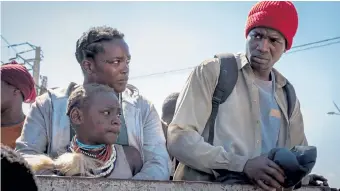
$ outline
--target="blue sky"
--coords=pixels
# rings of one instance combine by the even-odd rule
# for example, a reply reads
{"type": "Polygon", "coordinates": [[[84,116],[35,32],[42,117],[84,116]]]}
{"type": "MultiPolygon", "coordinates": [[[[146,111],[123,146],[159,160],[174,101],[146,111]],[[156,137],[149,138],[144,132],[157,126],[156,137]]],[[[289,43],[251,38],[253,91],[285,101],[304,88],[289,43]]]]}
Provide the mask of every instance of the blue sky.
{"type": "MultiPolygon", "coordinates": [[[[74,56],[76,42],[83,32],[92,26],[105,25],[115,27],[124,32],[132,54],[130,83],[138,87],[143,95],[153,102],[159,112],[163,101],[168,94],[181,90],[191,70],[143,78],[133,79],[133,77],[194,66],[217,53],[226,52],[239,52],[245,50],[244,28],[247,14],[254,2],[83,2],[2,2],[1,15],[1,33],[11,44],[25,42],[41,46],[44,53],[44,58],[41,64],[41,75],[48,76],[48,87],[65,86],[71,81],[82,83],[82,75],[78,64],[74,56]]],[[[305,130],[309,143],[318,147],[318,162],[313,171],[327,177],[333,187],[340,187],[340,182],[334,181],[340,177],[340,165],[336,162],[340,157],[338,136],[340,132],[340,117],[325,115],[329,111],[335,110],[332,99],[340,105],[340,66],[339,62],[340,44],[334,45],[285,55],[276,66],[291,82],[295,87],[302,106],[305,124],[305,130]]],[[[338,19],[340,15],[340,2],[295,2],[299,15],[299,28],[293,46],[325,39],[340,36],[340,27],[338,19]]],[[[10,57],[15,56],[13,50],[5,48],[2,40],[1,60],[5,61],[10,57]]],[[[33,55],[27,54],[27,58],[33,55]]]]}

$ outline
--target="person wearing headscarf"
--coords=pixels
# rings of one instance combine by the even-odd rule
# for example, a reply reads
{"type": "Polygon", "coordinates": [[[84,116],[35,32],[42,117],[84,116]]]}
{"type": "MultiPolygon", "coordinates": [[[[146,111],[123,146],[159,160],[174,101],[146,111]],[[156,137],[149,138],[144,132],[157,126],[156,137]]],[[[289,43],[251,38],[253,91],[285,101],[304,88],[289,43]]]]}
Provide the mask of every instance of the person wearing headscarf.
{"type": "Polygon", "coordinates": [[[1,143],[5,144],[13,149],[15,148],[15,143],[16,139],[20,136],[23,125],[25,118],[22,107],[23,103],[31,103],[35,101],[36,95],[35,84],[33,79],[31,75],[25,67],[21,65],[14,61],[10,62],[1,66],[1,143]]]}

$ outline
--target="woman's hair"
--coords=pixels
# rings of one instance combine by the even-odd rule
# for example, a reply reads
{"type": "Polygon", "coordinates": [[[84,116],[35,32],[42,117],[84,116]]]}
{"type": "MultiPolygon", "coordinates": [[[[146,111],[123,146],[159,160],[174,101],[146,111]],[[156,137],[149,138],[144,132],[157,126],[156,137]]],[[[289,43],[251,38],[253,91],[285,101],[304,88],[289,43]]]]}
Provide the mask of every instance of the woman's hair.
{"type": "MultiPolygon", "coordinates": [[[[78,62],[80,64],[82,63],[84,59],[89,58],[93,58],[99,53],[104,52],[104,50],[102,42],[105,42],[117,39],[124,39],[124,34],[114,28],[105,26],[101,26],[97,27],[93,27],[91,28],[86,32],[84,32],[82,36],[77,40],[76,47],[76,51],[75,55],[78,62]]],[[[82,69],[84,71],[83,66],[82,69]]]]}
{"type": "Polygon", "coordinates": [[[17,153],[10,148],[2,144],[1,145],[1,190],[21,190],[24,188],[26,189],[24,190],[37,191],[38,189],[36,182],[35,177],[29,166],[23,157],[18,153],[17,153]]]}
{"type": "Polygon", "coordinates": [[[93,83],[89,84],[86,84],[78,87],[74,90],[73,90],[68,99],[67,110],[68,117],[72,109],[76,107],[80,109],[86,107],[93,97],[95,95],[101,92],[111,92],[115,94],[115,91],[110,87],[106,85],[105,85],[93,83]]]}

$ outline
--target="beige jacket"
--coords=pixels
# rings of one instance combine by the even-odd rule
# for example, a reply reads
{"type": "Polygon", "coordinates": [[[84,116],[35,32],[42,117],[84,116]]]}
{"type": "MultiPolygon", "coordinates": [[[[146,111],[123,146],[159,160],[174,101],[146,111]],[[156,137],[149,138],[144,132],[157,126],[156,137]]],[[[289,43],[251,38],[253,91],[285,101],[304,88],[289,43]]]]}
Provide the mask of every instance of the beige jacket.
{"type": "MultiPolygon", "coordinates": [[[[259,93],[258,89],[254,84],[255,77],[248,61],[244,54],[235,55],[238,64],[239,72],[237,83],[233,91],[226,101],[220,105],[215,125],[215,130],[214,147],[204,141],[208,139],[208,131],[203,131],[212,109],[212,97],[217,84],[220,70],[220,64],[218,59],[213,59],[207,60],[194,69],[187,81],[178,99],[175,114],[172,123],[168,126],[167,145],[169,153],[184,164],[199,170],[212,174],[212,169],[225,169],[238,172],[242,172],[246,161],[261,154],[261,131],[260,120],[259,93]]],[[[275,94],[275,98],[282,112],[276,115],[281,118],[281,126],[278,141],[278,147],[282,147],[291,148],[296,145],[308,145],[304,132],[303,118],[300,109],[300,105],[298,99],[291,118],[292,119],[288,119],[286,95],[282,88],[286,83],[286,79],[277,71],[273,69],[276,79],[275,94]]]]}

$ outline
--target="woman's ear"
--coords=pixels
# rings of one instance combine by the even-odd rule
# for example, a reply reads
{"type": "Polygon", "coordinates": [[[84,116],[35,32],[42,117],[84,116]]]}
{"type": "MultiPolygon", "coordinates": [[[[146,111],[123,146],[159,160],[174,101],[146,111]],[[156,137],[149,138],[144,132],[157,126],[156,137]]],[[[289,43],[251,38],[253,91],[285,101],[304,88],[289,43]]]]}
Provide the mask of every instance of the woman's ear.
{"type": "Polygon", "coordinates": [[[92,59],[85,59],[84,61],[83,59],[82,65],[81,63],[84,73],[85,73],[89,76],[93,74],[94,72],[95,74],[95,67],[92,59]]]}
{"type": "Polygon", "coordinates": [[[82,124],[84,119],[83,114],[83,113],[79,108],[75,107],[70,111],[70,115],[69,116],[72,124],[79,125],[81,125],[82,124]]]}

